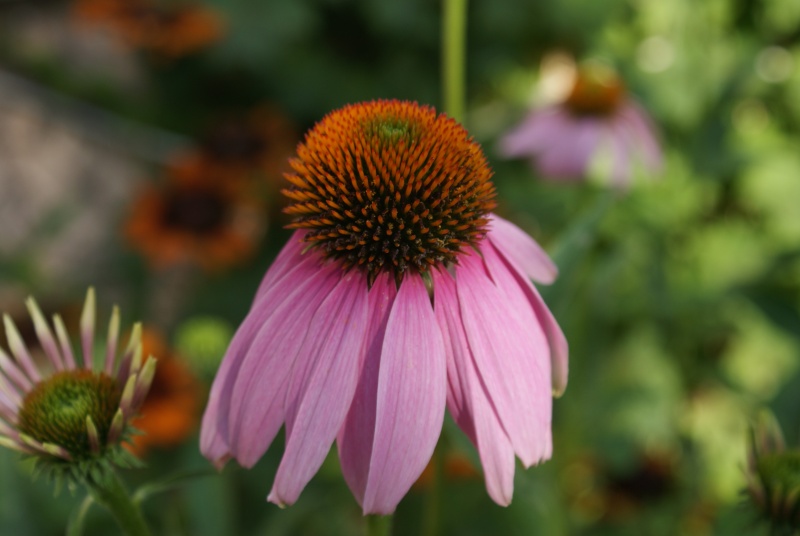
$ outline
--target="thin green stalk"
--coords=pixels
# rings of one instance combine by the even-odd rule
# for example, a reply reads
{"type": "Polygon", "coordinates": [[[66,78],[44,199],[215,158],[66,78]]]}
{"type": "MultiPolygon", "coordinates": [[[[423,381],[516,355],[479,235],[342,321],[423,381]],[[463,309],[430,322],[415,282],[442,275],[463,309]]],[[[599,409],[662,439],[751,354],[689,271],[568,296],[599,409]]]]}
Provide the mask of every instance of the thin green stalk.
{"type": "Polygon", "coordinates": [[[391,532],[392,515],[383,516],[375,515],[366,515],[367,527],[367,536],[389,536],[391,532]]]}
{"type": "Polygon", "coordinates": [[[439,532],[439,521],[441,506],[441,499],[443,476],[443,450],[440,444],[435,450],[431,460],[432,478],[428,489],[424,512],[422,532],[423,536],[436,536],[439,532]]]}
{"type": "Polygon", "coordinates": [[[131,536],[150,536],[151,533],[138,506],[132,500],[116,473],[112,470],[107,470],[99,479],[87,478],[85,483],[92,497],[95,501],[108,509],[116,519],[124,534],[131,536]]]}
{"type": "Polygon", "coordinates": [[[94,501],[93,496],[88,495],[81,503],[70,518],[67,528],[66,536],[82,536],[83,534],[84,522],[86,514],[94,501]]]}
{"type": "Polygon", "coordinates": [[[457,121],[463,123],[464,119],[466,87],[465,83],[467,0],[443,0],[442,29],[442,67],[443,105],[445,113],[457,121]]]}

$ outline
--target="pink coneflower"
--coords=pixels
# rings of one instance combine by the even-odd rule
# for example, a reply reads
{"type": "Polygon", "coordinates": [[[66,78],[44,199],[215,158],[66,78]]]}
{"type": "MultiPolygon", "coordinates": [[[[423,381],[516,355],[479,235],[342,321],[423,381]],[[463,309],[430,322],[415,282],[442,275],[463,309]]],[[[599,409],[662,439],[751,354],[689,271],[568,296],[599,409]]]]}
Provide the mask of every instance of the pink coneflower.
{"type": "Polygon", "coordinates": [[[563,102],[532,111],[521,123],[500,139],[499,152],[506,157],[531,157],[535,169],[545,178],[560,180],[584,180],[594,168],[602,179],[617,187],[626,187],[634,174],[656,174],[661,168],[662,156],[654,126],[644,109],[627,95],[622,81],[612,70],[600,64],[587,64],[577,70],[571,91],[563,102]]]}
{"type": "Polygon", "coordinates": [[[296,218],[291,227],[297,229],[266,274],[249,313],[233,339],[213,385],[202,426],[201,451],[220,468],[231,456],[248,468],[262,456],[284,423],[287,443],[268,500],[278,504],[293,504],[336,440],[344,477],[365,513],[391,513],[428,463],[441,431],[445,406],[479,450],[489,495],[502,506],[511,502],[516,453],[526,467],[551,457],[551,396],[562,392],[567,382],[567,344],[561,331],[528,277],[547,284],[556,277],[556,268],[536,242],[512,224],[490,213],[495,204],[490,170],[481,149],[459,124],[427,107],[408,102],[378,101],[347,106],[326,116],[307,135],[291,165],[288,213],[296,218]]]}
{"type": "Polygon", "coordinates": [[[75,357],[61,316],[55,315],[52,329],[35,301],[29,298],[27,304],[44,356],[35,356],[26,347],[13,321],[6,315],[3,320],[11,356],[0,349],[0,444],[36,457],[43,468],[70,480],[92,478],[109,464],[129,465],[131,460],[119,446],[130,435],[129,423],[145,399],[155,372],[156,361],[153,357],[143,364],[141,350],[141,326],[134,328],[125,352],[117,353],[120,323],[119,311],[115,308],[110,320],[104,358],[95,361],[95,291],[89,289],[81,319],[81,340],[82,356],[75,357]]]}

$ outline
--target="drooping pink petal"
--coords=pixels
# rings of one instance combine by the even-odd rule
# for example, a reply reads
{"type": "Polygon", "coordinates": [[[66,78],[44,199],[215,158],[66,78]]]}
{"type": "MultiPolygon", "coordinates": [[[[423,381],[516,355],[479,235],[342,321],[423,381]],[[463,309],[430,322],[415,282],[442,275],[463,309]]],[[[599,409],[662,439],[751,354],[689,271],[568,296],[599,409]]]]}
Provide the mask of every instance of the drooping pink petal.
{"type": "MultiPolygon", "coordinates": [[[[456,283],[462,321],[477,370],[516,452],[526,467],[534,464],[549,455],[551,447],[550,424],[552,402],[550,384],[549,348],[546,337],[530,306],[522,295],[517,298],[511,297],[498,283],[497,287],[487,273],[483,261],[477,254],[462,255],[462,262],[456,269],[456,283]]],[[[498,276],[512,277],[491,248],[482,248],[487,264],[492,263],[498,276]]]]}
{"type": "Polygon", "coordinates": [[[388,514],[393,512],[399,502],[422,472],[430,459],[440,434],[443,421],[446,397],[446,356],[442,338],[425,285],[419,275],[407,273],[401,285],[389,316],[381,354],[378,382],[374,441],[363,505],[364,513],[388,514]]]}
{"type": "MultiPolygon", "coordinates": [[[[228,414],[228,444],[230,451],[242,466],[251,467],[263,454],[279,430],[285,418],[284,403],[289,375],[297,359],[309,359],[308,355],[299,355],[298,352],[307,334],[311,320],[322,302],[331,292],[341,277],[341,269],[333,264],[318,269],[317,273],[303,280],[293,277],[284,278],[284,284],[294,288],[292,295],[274,309],[273,313],[263,324],[242,362],[233,386],[228,414]]],[[[259,306],[271,305],[263,302],[259,306]]]]}
{"type": "Polygon", "coordinates": [[[259,301],[263,294],[292,269],[296,267],[298,260],[302,258],[302,252],[308,244],[301,241],[306,234],[306,230],[298,230],[293,233],[270,266],[260,284],[253,300],[254,304],[259,301]]]}
{"type": "MultiPolygon", "coordinates": [[[[557,397],[562,395],[567,386],[568,378],[568,343],[563,332],[539,293],[520,267],[506,257],[505,262],[509,270],[514,272],[517,283],[524,293],[535,313],[539,323],[546,333],[550,349],[550,357],[553,395],[557,397]]],[[[503,254],[495,247],[495,252],[502,258],[503,254]]]]}
{"type": "Polygon", "coordinates": [[[629,185],[631,180],[633,160],[633,156],[637,142],[635,139],[631,139],[631,134],[623,123],[612,119],[608,124],[604,142],[603,149],[607,151],[610,156],[611,168],[609,174],[609,178],[612,185],[616,187],[625,187],[629,185]]]}
{"type": "Polygon", "coordinates": [[[657,129],[645,110],[636,101],[630,100],[620,107],[618,114],[620,120],[626,122],[637,144],[641,149],[644,167],[649,171],[655,173],[659,172],[662,165],[662,160],[663,156],[658,139],[657,129]]]}
{"type": "Polygon", "coordinates": [[[536,241],[514,224],[492,213],[490,217],[489,231],[487,237],[490,241],[504,257],[515,263],[524,270],[528,277],[540,283],[549,284],[555,280],[558,274],[558,269],[547,254],[536,241]]]}
{"type": "Polygon", "coordinates": [[[554,136],[551,143],[540,151],[537,160],[537,167],[544,177],[562,179],[574,178],[576,179],[585,178],[592,159],[597,151],[602,131],[601,121],[593,118],[583,118],[569,117],[569,128],[564,127],[557,137],[554,136]]]}
{"type": "Polygon", "coordinates": [[[509,439],[499,420],[491,400],[484,389],[473,360],[462,322],[453,278],[446,272],[442,274],[434,273],[435,311],[438,322],[443,334],[447,357],[448,391],[448,408],[455,421],[477,448],[482,464],[487,492],[496,503],[505,506],[510,503],[513,493],[515,462],[514,452],[509,439]]]}
{"type": "Polygon", "coordinates": [[[498,145],[498,152],[507,158],[532,156],[552,142],[553,136],[557,136],[565,124],[563,111],[559,107],[552,106],[530,112],[519,125],[515,127],[501,138],[498,145]]]}
{"type": "MultiPolygon", "coordinates": [[[[202,421],[200,443],[201,453],[220,468],[230,456],[228,445],[228,418],[233,388],[243,361],[251,347],[256,336],[268,318],[273,315],[277,308],[288,300],[301,297],[292,281],[310,279],[319,271],[319,258],[311,253],[303,256],[298,254],[290,258],[284,257],[290,268],[284,271],[282,276],[273,278],[269,275],[273,268],[269,269],[265,279],[271,278],[273,283],[264,289],[231,341],[214,381],[202,421]]],[[[279,264],[277,270],[284,270],[279,264]]]]}
{"type": "Polygon", "coordinates": [[[359,503],[363,505],[365,491],[369,474],[374,438],[378,382],[381,354],[388,320],[397,292],[394,280],[387,272],[378,276],[369,292],[369,317],[370,323],[367,331],[364,358],[360,366],[361,371],[358,384],[349,410],[337,439],[340,462],[345,480],[359,503]]]}
{"type": "Polygon", "coordinates": [[[346,416],[356,388],[366,337],[369,307],[367,285],[361,273],[351,272],[342,279],[318,309],[308,328],[308,335],[299,351],[300,356],[308,355],[309,359],[298,359],[290,379],[286,401],[286,447],[268,500],[281,505],[294,503],[302,490],[322,464],[346,416]]]}

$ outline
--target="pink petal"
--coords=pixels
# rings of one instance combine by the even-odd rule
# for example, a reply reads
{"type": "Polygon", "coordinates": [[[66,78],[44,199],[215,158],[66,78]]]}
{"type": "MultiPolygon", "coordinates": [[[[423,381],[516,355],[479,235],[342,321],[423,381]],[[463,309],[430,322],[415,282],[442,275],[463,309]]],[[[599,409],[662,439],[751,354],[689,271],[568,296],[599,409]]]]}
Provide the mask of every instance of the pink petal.
{"type": "Polygon", "coordinates": [[[628,123],[630,129],[637,144],[641,149],[643,154],[645,167],[652,172],[659,172],[662,165],[662,153],[658,139],[657,129],[645,110],[635,101],[627,101],[620,109],[618,114],[620,119],[628,123]]]}
{"type": "Polygon", "coordinates": [[[584,178],[587,173],[590,163],[598,148],[602,131],[602,122],[593,118],[579,118],[569,117],[569,128],[563,128],[561,132],[553,136],[552,141],[548,146],[540,151],[537,161],[537,167],[543,175],[553,178],[584,178]]]}
{"type": "Polygon", "coordinates": [[[263,298],[257,303],[257,308],[268,307],[274,311],[263,324],[242,362],[233,386],[228,414],[228,443],[231,452],[242,466],[251,467],[264,453],[283,423],[285,415],[284,402],[289,376],[296,359],[304,360],[310,357],[298,353],[306,336],[311,320],[322,302],[332,291],[342,274],[338,265],[328,265],[320,268],[315,274],[303,279],[298,277],[296,272],[284,278],[283,284],[295,290],[282,304],[276,306],[263,298]]]}
{"type": "MultiPolygon", "coordinates": [[[[476,367],[487,391],[491,395],[495,408],[517,454],[525,466],[529,466],[548,456],[551,450],[550,425],[552,400],[550,391],[549,348],[546,338],[530,306],[521,292],[515,297],[506,292],[500,282],[495,285],[487,273],[482,259],[475,254],[463,255],[461,264],[456,267],[456,287],[463,324],[476,367]]],[[[486,265],[492,264],[492,277],[496,274],[505,280],[513,278],[491,248],[483,248],[486,265]]]]}
{"type": "Polygon", "coordinates": [[[302,240],[306,233],[304,230],[297,230],[291,236],[279,253],[270,266],[261,282],[254,298],[254,303],[258,302],[262,295],[284,276],[296,267],[298,260],[303,258],[303,250],[308,246],[302,240]]]}
{"type": "MultiPolygon", "coordinates": [[[[263,325],[274,313],[280,305],[299,296],[296,287],[289,281],[311,279],[319,270],[320,259],[311,253],[302,257],[298,254],[290,258],[284,257],[291,268],[278,277],[271,276],[272,266],[264,280],[271,279],[273,284],[263,289],[261,298],[253,306],[231,342],[213,383],[201,428],[201,452],[220,468],[230,456],[228,445],[228,417],[233,388],[245,357],[250,349],[256,336],[263,325]]],[[[283,266],[279,264],[277,270],[282,270],[283,266]]],[[[282,251],[278,258],[284,256],[282,251]]]]}
{"type": "Polygon", "coordinates": [[[344,477],[359,504],[363,503],[369,473],[373,447],[377,400],[377,392],[381,353],[388,320],[397,292],[394,280],[389,274],[380,274],[369,291],[369,314],[370,324],[367,331],[364,359],[360,366],[361,371],[359,381],[348,414],[337,439],[340,461],[344,477]]]}
{"type": "Polygon", "coordinates": [[[419,275],[406,273],[389,316],[381,356],[378,383],[374,441],[363,505],[363,513],[390,514],[422,472],[430,459],[440,434],[443,421],[446,395],[446,361],[443,341],[425,285],[419,275]]]}
{"type": "Polygon", "coordinates": [[[491,399],[484,389],[472,356],[461,319],[454,281],[450,273],[440,274],[434,273],[435,309],[437,320],[442,330],[447,356],[448,392],[448,407],[455,421],[476,446],[483,467],[487,492],[496,503],[505,506],[512,501],[515,468],[514,453],[511,443],[497,416],[491,399]]]}
{"type": "Polygon", "coordinates": [[[0,348],[0,369],[19,389],[23,393],[27,393],[33,386],[33,384],[24,373],[10,357],[0,348]]]}
{"type": "Polygon", "coordinates": [[[565,123],[565,114],[560,108],[553,106],[531,111],[521,123],[503,136],[499,141],[498,152],[505,157],[511,158],[516,157],[532,156],[552,142],[553,135],[557,134],[563,127],[565,123]]]}
{"type": "Polygon", "coordinates": [[[630,184],[632,170],[634,149],[637,142],[632,139],[624,123],[617,121],[612,121],[608,127],[608,132],[604,140],[607,144],[606,149],[611,156],[611,163],[612,165],[609,177],[613,186],[620,187],[626,187],[630,184]]]}
{"type": "Polygon", "coordinates": [[[492,213],[490,219],[489,232],[486,236],[503,256],[519,266],[529,278],[541,283],[549,284],[556,280],[558,269],[541,246],[526,233],[510,222],[492,213]]]}
{"type": "MultiPolygon", "coordinates": [[[[568,343],[560,327],[537,290],[519,266],[505,258],[505,263],[508,269],[514,272],[516,281],[519,287],[524,293],[535,313],[538,321],[546,333],[550,349],[550,361],[553,395],[557,397],[562,395],[567,386],[568,376],[568,343]]],[[[503,258],[502,253],[495,246],[495,251],[503,258]]]]}
{"type": "Polygon", "coordinates": [[[353,271],[341,280],[318,309],[308,328],[308,335],[299,352],[300,356],[309,356],[308,360],[298,359],[290,381],[286,404],[286,419],[287,439],[285,452],[268,499],[278,504],[293,504],[305,486],[322,464],[345,418],[353,397],[359,376],[361,357],[364,352],[369,306],[366,280],[361,272],[353,271]]]}

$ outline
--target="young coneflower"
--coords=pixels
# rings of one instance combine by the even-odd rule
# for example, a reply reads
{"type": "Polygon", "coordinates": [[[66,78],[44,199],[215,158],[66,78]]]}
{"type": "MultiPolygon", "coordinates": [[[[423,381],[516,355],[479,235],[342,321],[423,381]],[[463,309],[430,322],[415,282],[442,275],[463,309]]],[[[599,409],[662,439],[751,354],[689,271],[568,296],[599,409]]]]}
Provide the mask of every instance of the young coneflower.
{"type": "Polygon", "coordinates": [[[205,166],[203,158],[188,156],[175,163],[169,170],[165,181],[161,186],[149,185],[135,201],[125,227],[125,234],[132,246],[141,251],[154,267],[163,267],[184,262],[196,263],[209,270],[227,268],[249,257],[264,231],[264,211],[250,185],[236,177],[222,174],[205,166]]]}
{"type": "Polygon", "coordinates": [[[597,63],[589,63],[577,68],[571,90],[562,102],[531,111],[523,122],[502,137],[499,146],[500,153],[507,158],[530,157],[535,168],[544,178],[559,180],[585,180],[595,168],[599,168],[599,178],[617,187],[627,187],[635,174],[652,175],[660,171],[662,156],[654,127],[645,110],[629,96],[620,77],[607,66],[597,63]]]}
{"type": "Polygon", "coordinates": [[[511,502],[516,453],[526,467],[551,457],[551,394],[561,394],[567,382],[567,342],[529,278],[548,283],[556,277],[556,269],[543,250],[519,228],[489,212],[496,206],[492,174],[480,147],[458,123],[426,106],[391,100],[350,105],[329,114],[310,130],[290,164],[287,213],[296,218],[290,226],[296,231],[267,272],[248,315],[234,337],[212,387],[201,430],[201,451],[220,468],[231,456],[248,468],[261,457],[285,422],[286,447],[268,500],[281,505],[293,503],[322,463],[335,440],[347,484],[366,513],[390,513],[424,470],[440,435],[445,406],[478,449],[489,495],[502,506],[511,502]]]}
{"type": "Polygon", "coordinates": [[[149,0],[77,0],[74,10],[77,17],[88,22],[104,24],[117,33],[123,41],[132,46],[170,59],[181,57],[206,47],[221,38],[223,31],[223,23],[217,13],[201,5],[190,3],[160,2],[149,0]]]}
{"type": "Polygon", "coordinates": [[[771,414],[763,413],[752,432],[748,455],[748,463],[745,473],[748,483],[747,494],[760,515],[772,528],[774,534],[796,534],[800,529],[800,449],[787,449],[780,427],[771,414]]]}
{"type": "Polygon", "coordinates": [[[89,289],[81,318],[81,342],[82,356],[75,357],[64,323],[59,315],[54,316],[52,329],[32,297],[27,304],[44,356],[35,356],[23,343],[18,329],[8,315],[4,316],[4,325],[11,356],[0,348],[0,444],[35,457],[39,468],[72,484],[94,478],[114,465],[128,466],[133,460],[120,446],[130,433],[129,422],[144,401],[155,372],[156,361],[153,357],[143,364],[140,339],[141,329],[138,325],[134,328],[126,349],[119,355],[117,348],[120,324],[119,311],[115,308],[109,324],[105,355],[102,359],[95,359],[95,291],[89,289]]]}

